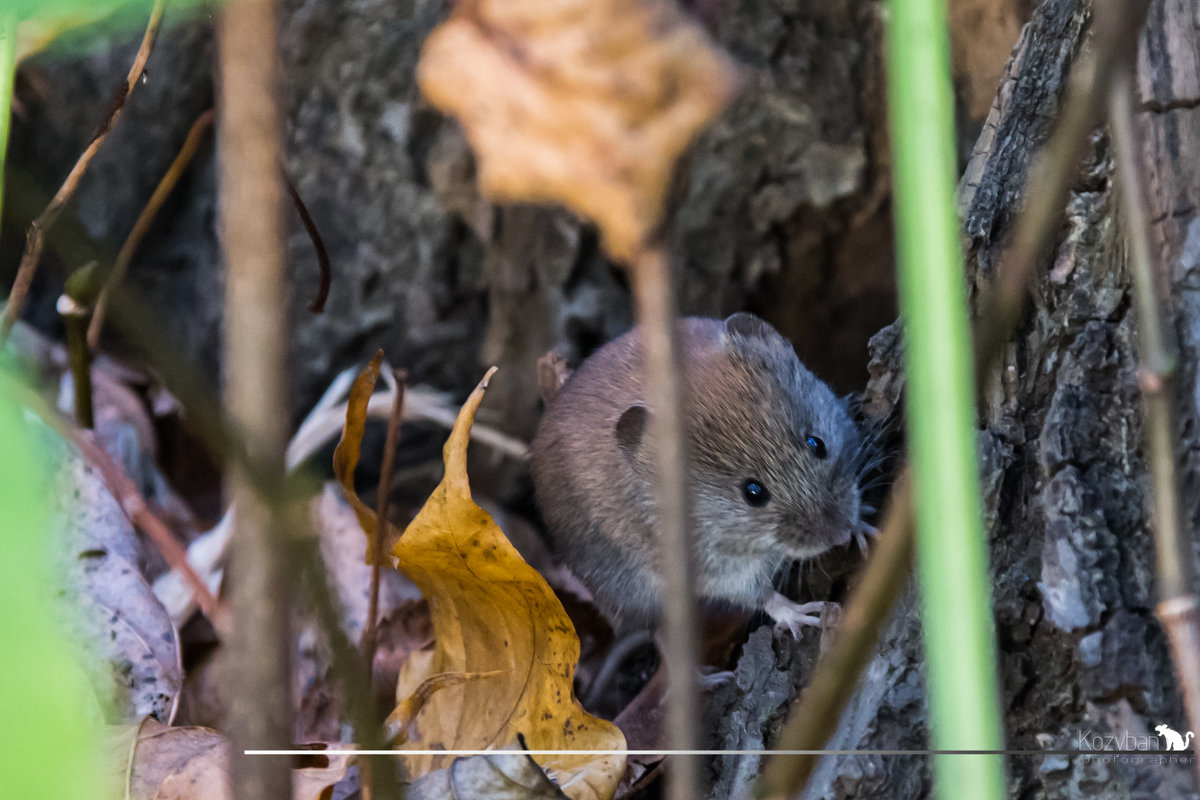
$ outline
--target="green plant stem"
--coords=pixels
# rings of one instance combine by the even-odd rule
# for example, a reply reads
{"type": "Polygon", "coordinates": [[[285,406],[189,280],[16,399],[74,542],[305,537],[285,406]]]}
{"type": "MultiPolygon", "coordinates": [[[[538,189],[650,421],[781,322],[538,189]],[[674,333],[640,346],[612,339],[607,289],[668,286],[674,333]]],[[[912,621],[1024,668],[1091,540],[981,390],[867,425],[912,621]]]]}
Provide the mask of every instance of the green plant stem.
{"type": "MultiPolygon", "coordinates": [[[[15,66],[16,44],[16,27],[17,19],[15,13],[8,11],[0,13],[0,179],[4,175],[7,146],[9,135],[15,66]]],[[[0,214],[3,209],[3,181],[0,180],[0,214]]]]}
{"type": "MultiPolygon", "coordinates": [[[[917,529],[917,559],[926,647],[926,675],[933,749],[1002,749],[996,674],[996,652],[977,473],[971,354],[958,220],[956,215],[953,110],[944,1],[934,0],[892,0],[887,25],[889,107],[894,169],[899,294],[904,328],[908,394],[906,403],[917,529]]],[[[1004,790],[1003,761],[998,755],[935,756],[935,787],[939,797],[1002,798],[1004,790]]]]}

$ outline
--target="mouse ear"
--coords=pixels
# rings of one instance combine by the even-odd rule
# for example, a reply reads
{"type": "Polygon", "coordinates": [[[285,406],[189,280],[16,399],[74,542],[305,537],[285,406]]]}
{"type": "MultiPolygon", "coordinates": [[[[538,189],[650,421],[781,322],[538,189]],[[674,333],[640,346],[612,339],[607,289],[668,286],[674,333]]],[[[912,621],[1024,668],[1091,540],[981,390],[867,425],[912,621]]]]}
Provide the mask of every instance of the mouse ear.
{"type": "Polygon", "coordinates": [[[619,448],[625,456],[631,460],[635,458],[645,431],[649,413],[647,408],[639,403],[630,406],[621,414],[615,426],[614,433],[619,448]]]}
{"type": "Polygon", "coordinates": [[[756,315],[746,312],[739,312],[728,317],[724,322],[725,329],[728,334],[747,338],[756,339],[769,343],[774,343],[778,341],[779,334],[770,324],[756,315]]]}

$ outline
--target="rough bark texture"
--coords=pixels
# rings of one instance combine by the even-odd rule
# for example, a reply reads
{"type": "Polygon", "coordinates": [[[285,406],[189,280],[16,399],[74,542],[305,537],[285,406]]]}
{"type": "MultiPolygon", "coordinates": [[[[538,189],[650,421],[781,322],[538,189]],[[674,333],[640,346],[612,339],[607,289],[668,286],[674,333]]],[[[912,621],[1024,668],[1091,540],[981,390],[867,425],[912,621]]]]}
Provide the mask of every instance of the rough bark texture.
{"type": "MultiPolygon", "coordinates": [[[[363,361],[380,345],[414,380],[465,392],[477,381],[483,364],[500,364],[487,407],[514,434],[529,436],[538,420],[535,359],[555,345],[576,359],[627,329],[633,320],[625,277],[599,251],[593,231],[564,212],[533,208],[494,208],[478,197],[471,154],[457,126],[422,104],[412,78],[421,40],[448,10],[443,0],[285,0],[281,38],[286,97],[287,168],[323,233],[333,264],[334,284],[324,316],[303,310],[316,288],[316,258],[297,218],[291,218],[289,243],[293,290],[293,413],[307,408],[336,371],[363,361]]],[[[750,89],[698,145],[679,173],[673,239],[685,313],[725,314],[748,306],[760,311],[792,337],[815,368],[845,391],[861,388],[867,338],[892,316],[887,179],[878,78],[878,8],[872,3],[831,0],[812,4],[780,0],[717,10],[710,17],[715,36],[750,68],[750,89]]],[[[207,20],[169,13],[165,33],[149,64],[147,84],[132,101],[119,135],[100,153],[72,208],[93,238],[114,252],[195,119],[211,102],[211,40],[207,20]]],[[[155,308],[188,312],[170,314],[183,351],[216,376],[221,279],[217,264],[211,152],[202,154],[135,259],[129,279],[155,308]]],[[[65,46],[33,59],[21,95],[26,114],[14,130],[12,188],[56,184],[97,120],[135,45],[127,32],[89,40],[84,55],[65,46]]],[[[25,221],[16,206],[4,231],[18,242],[25,221]]],[[[39,317],[48,324],[53,294],[47,292],[39,317]]]]}
{"type": "MultiPolygon", "coordinates": [[[[1007,746],[1024,750],[1086,749],[1105,736],[1148,738],[1165,749],[1155,725],[1187,729],[1163,633],[1155,618],[1154,550],[1146,512],[1147,480],[1137,376],[1137,328],[1108,140],[1102,130],[1093,138],[1053,254],[1037,275],[1031,307],[982,399],[981,468],[991,552],[1007,746]]],[[[1200,38],[1194,2],[1155,0],[1141,42],[1139,119],[1162,269],[1169,271],[1184,366],[1179,454],[1188,519],[1197,522],[1197,358],[1200,354],[1195,291],[1200,254],[1200,178],[1196,166],[1200,151],[1200,38]]],[[[1010,233],[1031,154],[1048,136],[1070,63],[1084,41],[1090,6],[1081,0],[1045,0],[1025,30],[964,180],[960,200],[969,249],[968,276],[977,288],[990,281],[1010,233]]],[[[913,591],[904,598],[830,747],[841,748],[922,747],[925,713],[921,687],[921,643],[913,591]]],[[[1196,797],[1191,759],[1045,756],[1011,756],[1009,796],[1048,798],[1196,797]]],[[[826,758],[803,797],[925,797],[931,790],[927,764],[922,758],[860,757],[826,758]]],[[[875,337],[867,410],[884,418],[897,414],[903,383],[896,325],[875,337]]],[[[790,663],[786,657],[740,683],[766,685],[790,663]]],[[[754,638],[746,650],[750,665],[765,662],[754,638]]],[[[716,696],[727,710],[747,705],[746,699],[716,696]]],[[[793,660],[814,647],[807,639],[791,648],[793,660]]],[[[717,770],[721,790],[738,781],[717,770]]]]}
{"type": "MultiPolygon", "coordinates": [[[[1009,745],[1020,748],[1075,747],[1086,733],[1153,736],[1155,724],[1186,728],[1163,633],[1151,612],[1156,601],[1153,542],[1147,519],[1147,472],[1143,450],[1142,414],[1136,378],[1138,321],[1133,313],[1125,243],[1107,137],[1098,133],[1072,193],[1057,250],[1037,278],[1032,307],[985,399],[984,442],[1001,457],[985,467],[985,481],[998,487],[992,543],[996,612],[1004,661],[1009,745]]],[[[999,101],[996,134],[974,157],[986,163],[978,188],[965,187],[961,200],[971,247],[971,273],[978,285],[988,280],[1004,246],[1030,147],[1048,133],[1044,109],[1057,98],[1056,79],[1068,62],[1090,6],[1077,0],[1049,0],[1040,8],[1015,59],[999,101]]],[[[1177,274],[1200,186],[1194,164],[1200,138],[1197,25],[1193,3],[1155,0],[1141,42],[1139,127],[1145,142],[1145,167],[1156,183],[1150,215],[1159,221],[1161,266],[1177,274]]],[[[1012,759],[1013,780],[1039,796],[1179,797],[1195,791],[1190,768],[1050,757],[1012,759]]],[[[1195,429],[1196,339],[1185,345],[1184,429],[1195,429]]],[[[1196,481],[1190,443],[1179,449],[1189,481],[1196,481]]],[[[1185,502],[1194,515],[1197,494],[1185,490],[1185,502]]],[[[1186,313],[1179,318],[1185,331],[1196,323],[1186,313]]],[[[1175,297],[1187,297],[1176,277],[1175,297]]]]}

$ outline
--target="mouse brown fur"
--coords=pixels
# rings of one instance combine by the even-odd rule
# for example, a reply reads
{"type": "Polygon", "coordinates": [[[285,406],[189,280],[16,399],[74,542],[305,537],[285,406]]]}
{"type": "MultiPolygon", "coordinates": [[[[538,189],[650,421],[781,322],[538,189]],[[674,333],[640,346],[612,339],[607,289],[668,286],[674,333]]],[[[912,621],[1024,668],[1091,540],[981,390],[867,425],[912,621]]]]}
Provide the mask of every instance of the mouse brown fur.
{"type": "MultiPolygon", "coordinates": [[[[859,482],[863,451],[860,436],[842,401],[800,362],[790,344],[765,321],[745,312],[725,319],[688,318],[678,321],[688,430],[688,470],[693,502],[693,537],[697,561],[696,591],[705,600],[764,610],[794,632],[817,619],[809,615],[817,604],[797,606],[774,591],[772,578],[787,560],[815,557],[864,530],[859,482]]],[[[592,592],[598,607],[621,629],[653,625],[659,613],[662,569],[656,531],[653,460],[646,433],[648,417],[640,363],[640,334],[637,328],[595,351],[563,385],[547,408],[531,448],[535,494],[557,553],[592,592]]]]}

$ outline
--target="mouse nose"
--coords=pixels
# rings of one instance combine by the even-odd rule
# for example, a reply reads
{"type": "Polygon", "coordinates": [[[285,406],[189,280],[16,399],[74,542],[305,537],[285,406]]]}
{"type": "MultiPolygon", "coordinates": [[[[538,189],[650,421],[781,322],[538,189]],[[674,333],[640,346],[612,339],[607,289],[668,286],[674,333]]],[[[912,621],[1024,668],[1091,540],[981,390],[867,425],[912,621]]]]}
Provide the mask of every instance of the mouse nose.
{"type": "Polygon", "coordinates": [[[821,511],[822,533],[830,548],[845,545],[851,541],[858,520],[850,517],[842,503],[831,500],[823,505],[821,511]]]}

